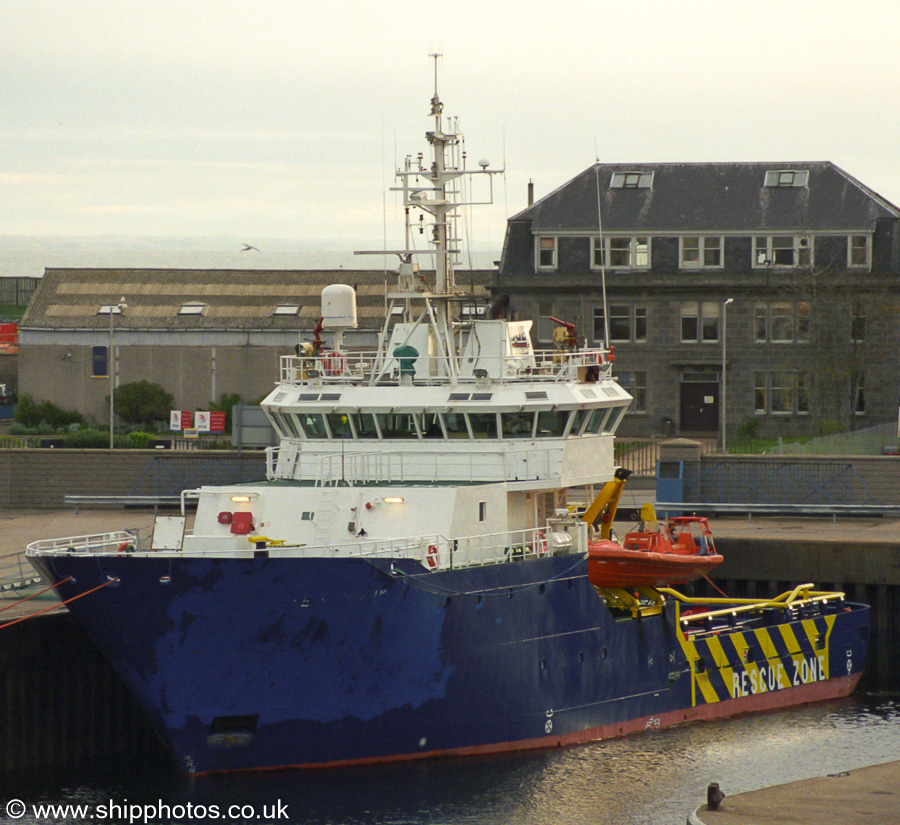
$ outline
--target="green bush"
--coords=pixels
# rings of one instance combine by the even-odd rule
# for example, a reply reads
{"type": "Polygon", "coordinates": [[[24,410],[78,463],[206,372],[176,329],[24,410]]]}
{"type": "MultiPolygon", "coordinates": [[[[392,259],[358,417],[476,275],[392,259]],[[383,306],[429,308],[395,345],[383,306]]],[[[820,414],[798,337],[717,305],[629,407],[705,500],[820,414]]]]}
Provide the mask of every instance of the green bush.
{"type": "Polygon", "coordinates": [[[752,441],[757,439],[761,423],[757,418],[749,418],[737,428],[736,433],[737,438],[743,441],[752,441]]]}
{"type": "Polygon", "coordinates": [[[92,429],[83,429],[66,435],[66,447],[71,448],[94,449],[104,448],[109,446],[109,434],[92,429]]]}
{"type": "Polygon", "coordinates": [[[50,434],[61,428],[67,427],[73,424],[80,425],[86,421],[80,413],[72,411],[67,411],[48,401],[38,403],[28,394],[21,396],[15,407],[14,419],[25,427],[37,427],[43,430],[42,434],[50,434]]]}
{"type": "Polygon", "coordinates": [[[138,424],[145,428],[151,428],[156,421],[168,420],[174,397],[160,385],[145,380],[121,385],[115,391],[115,412],[123,421],[134,424],[138,424]]]}

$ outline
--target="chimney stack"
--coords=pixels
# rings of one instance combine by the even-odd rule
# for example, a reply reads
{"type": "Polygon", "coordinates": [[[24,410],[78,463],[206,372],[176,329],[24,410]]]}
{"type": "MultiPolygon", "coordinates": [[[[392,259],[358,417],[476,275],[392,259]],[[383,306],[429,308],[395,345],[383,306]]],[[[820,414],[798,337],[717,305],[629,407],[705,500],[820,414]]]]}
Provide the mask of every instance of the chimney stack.
{"type": "Polygon", "coordinates": [[[532,205],[534,201],[534,186],[533,181],[529,180],[528,185],[527,195],[527,199],[528,207],[532,205]]]}

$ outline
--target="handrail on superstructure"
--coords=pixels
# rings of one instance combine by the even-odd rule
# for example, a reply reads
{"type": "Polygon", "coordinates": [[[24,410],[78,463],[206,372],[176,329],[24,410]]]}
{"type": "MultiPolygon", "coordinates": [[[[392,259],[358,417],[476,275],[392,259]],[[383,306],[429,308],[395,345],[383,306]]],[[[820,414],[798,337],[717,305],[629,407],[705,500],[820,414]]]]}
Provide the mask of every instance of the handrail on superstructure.
{"type": "MultiPolygon", "coordinates": [[[[478,359],[478,367],[468,372],[463,368],[468,359],[458,355],[452,356],[455,364],[455,376],[451,379],[447,374],[445,357],[419,355],[416,361],[416,371],[413,379],[416,384],[476,384],[483,379],[482,373],[499,383],[515,383],[535,380],[565,382],[577,380],[579,368],[597,368],[597,378],[610,378],[612,371],[608,351],[600,347],[575,351],[545,350],[535,351],[533,357],[517,355],[499,356],[483,356],[478,359]]],[[[348,384],[368,384],[376,381],[380,384],[400,383],[398,369],[388,373],[374,351],[360,352],[328,352],[313,356],[287,355],[280,358],[280,383],[289,386],[348,384]]]]}

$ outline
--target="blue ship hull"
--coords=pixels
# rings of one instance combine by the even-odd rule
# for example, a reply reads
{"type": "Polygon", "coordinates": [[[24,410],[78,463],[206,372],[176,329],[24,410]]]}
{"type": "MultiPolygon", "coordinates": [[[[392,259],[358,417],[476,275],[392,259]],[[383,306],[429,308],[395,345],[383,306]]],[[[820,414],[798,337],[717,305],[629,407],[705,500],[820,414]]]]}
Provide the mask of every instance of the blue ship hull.
{"type": "Polygon", "coordinates": [[[669,599],[656,615],[637,617],[611,610],[588,582],[586,560],[568,556],[433,573],[411,560],[267,558],[220,559],[152,556],[60,556],[33,559],[65,601],[98,588],[68,606],[141,703],[185,773],[340,764],[552,746],[848,694],[858,681],[867,652],[869,609],[861,605],[811,607],[806,616],[769,618],[749,627],[733,620],[714,635],[687,636],[681,631],[677,604],[669,599]]]}

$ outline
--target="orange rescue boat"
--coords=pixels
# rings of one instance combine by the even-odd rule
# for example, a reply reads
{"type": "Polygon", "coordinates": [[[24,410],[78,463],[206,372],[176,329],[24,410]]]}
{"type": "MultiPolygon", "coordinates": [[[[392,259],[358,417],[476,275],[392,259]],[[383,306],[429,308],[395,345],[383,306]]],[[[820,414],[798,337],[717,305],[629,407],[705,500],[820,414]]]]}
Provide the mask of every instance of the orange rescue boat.
{"type": "Polygon", "coordinates": [[[639,528],[626,534],[621,544],[604,538],[590,543],[588,555],[588,579],[597,587],[661,586],[684,583],[703,576],[722,563],[723,557],[717,553],[708,520],[702,517],[672,517],[663,527],[657,524],[654,530],[643,521],[639,528]]]}

